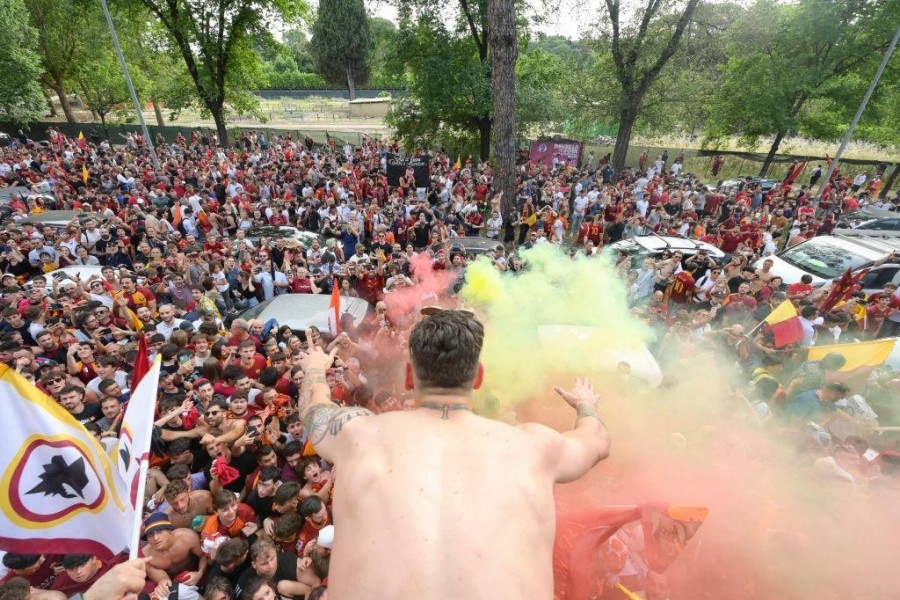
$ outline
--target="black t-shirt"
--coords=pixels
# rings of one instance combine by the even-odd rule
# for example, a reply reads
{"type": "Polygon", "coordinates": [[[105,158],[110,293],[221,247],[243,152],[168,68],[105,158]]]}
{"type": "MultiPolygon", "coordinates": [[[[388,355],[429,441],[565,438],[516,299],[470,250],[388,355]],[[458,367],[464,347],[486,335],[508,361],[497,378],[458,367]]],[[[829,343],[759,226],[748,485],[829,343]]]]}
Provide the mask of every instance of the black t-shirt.
{"type": "Polygon", "coordinates": [[[272,516],[272,508],[274,496],[263,498],[260,497],[256,488],[254,488],[247,496],[243,502],[252,508],[260,520],[267,518],[272,516]]]}
{"type": "MultiPolygon", "coordinates": [[[[297,555],[291,553],[279,551],[277,557],[277,567],[272,579],[277,584],[280,580],[297,581],[297,567],[298,559],[297,555]]],[[[241,592],[253,578],[257,576],[256,571],[251,568],[242,573],[235,588],[236,597],[239,597],[241,592]]]]}
{"type": "Polygon", "coordinates": [[[69,413],[83,425],[98,420],[103,417],[100,405],[97,403],[84,403],[82,411],[78,413],[69,413]]]}
{"type": "Polygon", "coordinates": [[[730,278],[727,282],[728,288],[731,293],[737,293],[739,286],[744,283],[749,283],[749,280],[745,279],[739,275],[730,278]]]}
{"type": "Polygon", "coordinates": [[[251,560],[248,553],[244,561],[236,568],[229,573],[224,572],[219,564],[214,564],[207,573],[206,581],[210,581],[215,577],[223,577],[230,583],[232,587],[236,586],[244,574],[249,571],[251,574],[255,575],[251,565],[251,560]]]}

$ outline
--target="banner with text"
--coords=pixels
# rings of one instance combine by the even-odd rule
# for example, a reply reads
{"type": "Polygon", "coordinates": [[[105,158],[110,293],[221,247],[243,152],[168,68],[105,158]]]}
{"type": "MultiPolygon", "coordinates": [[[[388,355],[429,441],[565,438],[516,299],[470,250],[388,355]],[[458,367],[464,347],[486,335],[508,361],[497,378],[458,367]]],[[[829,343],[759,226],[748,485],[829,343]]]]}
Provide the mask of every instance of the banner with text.
{"type": "Polygon", "coordinates": [[[568,166],[579,167],[583,144],[580,142],[572,140],[547,140],[533,142],[530,147],[529,159],[533,162],[547,165],[551,165],[553,161],[557,156],[560,161],[565,161],[568,166]]]}
{"type": "Polygon", "coordinates": [[[401,176],[407,181],[410,177],[414,177],[416,188],[430,188],[431,184],[429,168],[429,155],[405,156],[389,153],[387,155],[387,177],[389,186],[398,186],[401,176]]]}

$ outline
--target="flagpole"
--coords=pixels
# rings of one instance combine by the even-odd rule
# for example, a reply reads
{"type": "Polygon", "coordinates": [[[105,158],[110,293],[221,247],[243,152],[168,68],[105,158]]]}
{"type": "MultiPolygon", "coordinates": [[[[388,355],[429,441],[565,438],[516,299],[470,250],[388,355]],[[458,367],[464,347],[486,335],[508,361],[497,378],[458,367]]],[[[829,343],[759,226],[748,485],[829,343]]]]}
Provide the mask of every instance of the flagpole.
{"type": "MultiPolygon", "coordinates": [[[[140,542],[143,519],[143,512],[144,504],[143,500],[146,489],[146,477],[149,466],[149,459],[145,456],[141,461],[139,470],[137,492],[135,499],[134,521],[129,549],[129,561],[138,558],[138,551],[140,546],[140,542]]],[[[152,420],[149,427],[152,433],[152,420]]]]}
{"type": "MultiPolygon", "coordinates": [[[[136,560],[140,544],[141,532],[143,520],[144,498],[146,490],[146,479],[149,463],[150,447],[155,416],[151,415],[144,425],[143,437],[136,435],[136,439],[146,440],[147,448],[132,448],[140,453],[140,463],[137,488],[134,505],[134,520],[131,539],[131,544],[129,548],[129,560],[136,560]]],[[[158,355],[154,361],[154,366],[160,365],[161,359],[158,355]]],[[[132,392],[132,400],[137,390],[137,386],[132,392]]],[[[159,373],[158,369],[155,373],[158,382],[159,373]]]]}
{"type": "Polygon", "coordinates": [[[112,18],[109,11],[106,0],[100,0],[119,61],[136,113],[140,123],[141,129],[155,169],[160,170],[160,164],[153,143],[146,125],[140,105],[119,41],[112,18]]]}
{"type": "Polygon", "coordinates": [[[887,50],[884,52],[882,60],[868,89],[846,133],[843,138],[836,154],[830,165],[817,193],[816,198],[820,199],[826,187],[830,182],[833,174],[838,164],[871,97],[900,39],[900,28],[898,28],[887,50]]]}

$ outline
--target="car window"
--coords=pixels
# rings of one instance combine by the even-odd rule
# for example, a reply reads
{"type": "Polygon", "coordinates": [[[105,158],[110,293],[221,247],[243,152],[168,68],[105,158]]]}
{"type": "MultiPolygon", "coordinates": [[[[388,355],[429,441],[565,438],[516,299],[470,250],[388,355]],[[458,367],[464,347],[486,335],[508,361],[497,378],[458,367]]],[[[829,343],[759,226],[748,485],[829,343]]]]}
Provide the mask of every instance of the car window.
{"type": "Polygon", "coordinates": [[[880,219],[861,225],[858,229],[875,230],[883,231],[890,230],[897,230],[900,223],[900,219],[880,219]]]}
{"type": "Polygon", "coordinates": [[[867,273],[860,281],[861,289],[871,289],[875,288],[880,289],[887,283],[893,283],[898,271],[900,271],[900,267],[886,267],[874,270],[867,273]]]}
{"type": "Polygon", "coordinates": [[[855,270],[860,268],[871,262],[870,259],[849,249],[838,245],[823,238],[814,238],[808,242],[804,242],[785,251],[779,256],[790,265],[824,279],[832,279],[838,277],[848,269],[855,270]]]}

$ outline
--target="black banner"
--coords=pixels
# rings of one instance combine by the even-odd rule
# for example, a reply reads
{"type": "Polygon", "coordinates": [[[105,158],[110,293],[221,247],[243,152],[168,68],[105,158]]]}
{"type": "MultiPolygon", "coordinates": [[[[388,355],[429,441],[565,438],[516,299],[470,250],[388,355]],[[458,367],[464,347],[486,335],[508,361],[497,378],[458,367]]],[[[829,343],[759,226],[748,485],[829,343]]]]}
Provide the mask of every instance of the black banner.
{"type": "Polygon", "coordinates": [[[398,186],[401,177],[407,179],[410,175],[414,177],[416,187],[430,189],[431,185],[429,166],[429,155],[405,156],[389,153],[387,155],[387,177],[389,186],[398,186]]]}

